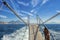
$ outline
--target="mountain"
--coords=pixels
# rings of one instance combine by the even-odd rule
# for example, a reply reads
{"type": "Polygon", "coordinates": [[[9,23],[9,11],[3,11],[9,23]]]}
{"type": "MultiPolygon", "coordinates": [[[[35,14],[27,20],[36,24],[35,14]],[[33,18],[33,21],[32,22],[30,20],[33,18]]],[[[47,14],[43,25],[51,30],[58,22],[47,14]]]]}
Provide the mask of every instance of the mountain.
{"type": "Polygon", "coordinates": [[[13,21],[7,22],[10,24],[22,24],[22,22],[21,22],[17,20],[18,21],[13,21]]]}
{"type": "Polygon", "coordinates": [[[47,22],[49,23],[45,23],[48,24],[59,24],[56,22],[47,22]]]}
{"type": "Polygon", "coordinates": [[[8,24],[8,22],[1,22],[0,20],[0,24],[8,24]]]}
{"type": "Polygon", "coordinates": [[[14,21],[6,22],[1,22],[0,20],[0,24],[23,24],[23,23],[17,20],[18,21],[14,21]]]}

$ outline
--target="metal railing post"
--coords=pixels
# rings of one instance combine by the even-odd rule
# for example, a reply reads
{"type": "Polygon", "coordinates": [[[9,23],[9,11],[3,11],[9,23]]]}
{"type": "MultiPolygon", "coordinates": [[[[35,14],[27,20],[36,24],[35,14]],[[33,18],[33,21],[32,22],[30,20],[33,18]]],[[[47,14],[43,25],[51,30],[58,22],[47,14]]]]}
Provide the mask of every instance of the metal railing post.
{"type": "Polygon", "coordinates": [[[28,39],[30,40],[30,15],[28,15],[28,20],[27,18],[28,23],[26,24],[28,24],[29,34],[29,38],[28,39]]]}

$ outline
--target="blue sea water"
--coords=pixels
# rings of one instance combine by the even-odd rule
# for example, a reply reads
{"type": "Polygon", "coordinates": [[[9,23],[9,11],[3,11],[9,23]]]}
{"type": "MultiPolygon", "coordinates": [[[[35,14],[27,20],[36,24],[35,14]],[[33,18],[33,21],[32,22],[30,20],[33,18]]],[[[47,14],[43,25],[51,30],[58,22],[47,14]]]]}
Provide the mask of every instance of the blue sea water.
{"type": "MultiPolygon", "coordinates": [[[[21,24],[0,24],[0,39],[1,40],[1,37],[2,39],[3,35],[10,34],[16,31],[17,30],[18,30],[23,27],[27,25],[21,24]]],[[[52,34],[56,33],[58,33],[54,35],[56,35],[56,39],[54,40],[60,40],[58,37],[60,34],[59,35],[60,31],[60,24],[46,24],[47,27],[50,31],[51,29],[52,34]],[[58,35],[58,36],[57,37],[57,35],[58,35]]]]}
{"type": "Polygon", "coordinates": [[[55,31],[60,32],[60,24],[46,24],[47,28],[55,31]]]}
{"type": "Polygon", "coordinates": [[[18,30],[26,25],[20,24],[0,24],[0,39],[1,40],[1,37],[2,39],[3,35],[10,34],[16,31],[17,30],[18,30]]]}

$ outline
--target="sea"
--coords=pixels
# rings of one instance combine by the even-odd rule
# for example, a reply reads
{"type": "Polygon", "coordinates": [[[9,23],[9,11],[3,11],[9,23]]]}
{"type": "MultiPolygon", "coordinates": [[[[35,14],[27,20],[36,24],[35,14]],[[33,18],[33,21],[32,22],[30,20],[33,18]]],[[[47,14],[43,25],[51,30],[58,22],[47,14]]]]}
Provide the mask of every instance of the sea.
{"type": "MultiPolygon", "coordinates": [[[[0,24],[0,40],[19,40],[19,39],[17,39],[17,37],[21,34],[22,36],[23,32],[21,32],[23,28],[23,30],[26,30],[24,29],[27,26],[23,24],[0,24]],[[15,39],[11,39],[11,37],[15,39]],[[18,33],[20,33],[19,35],[18,33]],[[15,35],[18,35],[18,36],[15,35]],[[14,37],[16,37],[14,38],[14,37]],[[20,31],[19,31],[20,30],[20,31]],[[11,36],[12,35],[12,36],[11,36]],[[10,39],[9,39],[10,38],[10,39]],[[16,38],[16,39],[15,38],[16,38]]],[[[53,38],[53,40],[60,40],[60,24],[45,24],[47,28],[48,28],[53,37],[52,38],[53,38]]],[[[26,35],[27,35],[28,30],[27,30],[26,35]]],[[[27,40],[26,38],[25,40],[27,40]]],[[[27,36],[28,37],[28,36],[27,36]]],[[[21,38],[20,39],[21,39],[21,38]]]]}

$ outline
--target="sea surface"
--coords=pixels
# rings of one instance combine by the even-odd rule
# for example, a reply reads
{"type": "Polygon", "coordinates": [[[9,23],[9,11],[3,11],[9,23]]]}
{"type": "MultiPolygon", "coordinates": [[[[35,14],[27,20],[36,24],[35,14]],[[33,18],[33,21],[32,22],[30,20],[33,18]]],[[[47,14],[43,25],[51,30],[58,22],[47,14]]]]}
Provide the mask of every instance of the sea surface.
{"type": "Polygon", "coordinates": [[[53,37],[52,36],[53,40],[60,40],[60,24],[46,24],[46,25],[53,37]]]}
{"type": "MultiPolygon", "coordinates": [[[[27,25],[21,24],[0,24],[0,40],[3,40],[1,38],[5,37],[4,36],[4,35],[8,35],[13,33],[17,30],[19,30],[27,25]]],[[[48,28],[50,32],[53,36],[54,40],[60,40],[60,24],[45,24],[47,28],[48,28]]],[[[8,40],[8,38],[6,39],[8,40]]]]}

